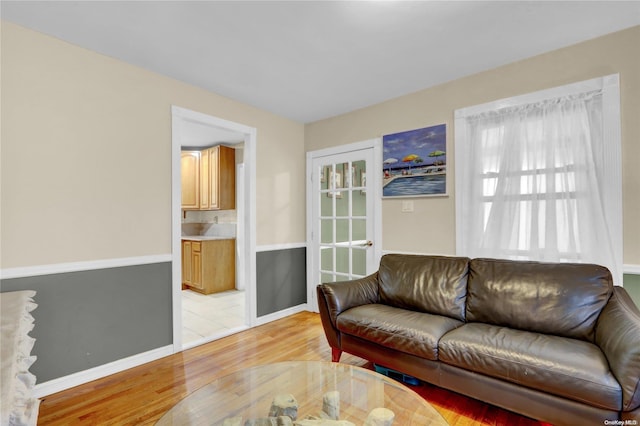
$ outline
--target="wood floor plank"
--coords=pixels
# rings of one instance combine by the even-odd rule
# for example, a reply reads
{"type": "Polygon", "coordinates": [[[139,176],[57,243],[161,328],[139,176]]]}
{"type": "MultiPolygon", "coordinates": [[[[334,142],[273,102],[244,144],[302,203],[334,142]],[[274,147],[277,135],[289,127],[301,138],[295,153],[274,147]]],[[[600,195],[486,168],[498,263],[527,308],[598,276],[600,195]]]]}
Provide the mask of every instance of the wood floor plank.
{"type": "MultiPolygon", "coordinates": [[[[326,342],[318,314],[304,312],[157,360],[44,398],[41,404],[38,425],[152,425],[168,410],[187,395],[216,379],[241,369],[257,365],[294,360],[310,360],[327,361],[331,359],[330,348],[326,342]]],[[[516,424],[524,426],[535,426],[541,423],[428,384],[413,388],[435,407],[450,424],[460,426],[496,424],[516,424]]],[[[341,362],[368,368],[373,368],[366,360],[344,353],[341,362]]]]}

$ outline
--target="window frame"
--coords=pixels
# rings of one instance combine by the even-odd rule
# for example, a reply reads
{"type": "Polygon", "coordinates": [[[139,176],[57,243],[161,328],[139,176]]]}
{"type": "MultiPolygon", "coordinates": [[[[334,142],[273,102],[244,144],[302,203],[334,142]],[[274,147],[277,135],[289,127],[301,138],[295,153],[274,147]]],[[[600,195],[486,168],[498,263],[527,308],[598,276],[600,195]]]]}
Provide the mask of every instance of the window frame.
{"type": "MultiPolygon", "coordinates": [[[[600,179],[599,183],[604,205],[611,207],[604,210],[605,218],[610,227],[613,255],[617,267],[611,270],[615,283],[622,283],[623,246],[622,219],[622,177],[620,111],[620,77],[618,73],[606,76],[485,103],[456,110],[455,115],[455,182],[456,224],[456,254],[463,256],[470,255],[463,252],[466,224],[465,214],[468,210],[465,197],[465,179],[469,179],[468,171],[472,160],[468,155],[470,142],[467,118],[480,114],[507,108],[530,104],[560,97],[580,94],[596,90],[602,90],[602,125],[607,149],[602,158],[602,164],[598,167],[600,179]]],[[[527,170],[522,169],[522,176],[527,175],[527,170]]],[[[505,255],[515,255],[505,251],[505,255]]],[[[485,194],[477,194],[483,198],[485,194]]],[[[478,187],[483,188],[482,184],[478,187]]]]}

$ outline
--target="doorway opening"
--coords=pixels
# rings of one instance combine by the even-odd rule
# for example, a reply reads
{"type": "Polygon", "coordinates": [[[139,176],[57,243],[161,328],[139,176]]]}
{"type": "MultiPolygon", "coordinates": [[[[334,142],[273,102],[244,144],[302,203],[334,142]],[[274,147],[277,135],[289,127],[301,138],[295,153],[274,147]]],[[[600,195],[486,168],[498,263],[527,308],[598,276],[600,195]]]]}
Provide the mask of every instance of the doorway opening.
{"type": "MultiPolygon", "coordinates": [[[[256,292],[255,265],[255,157],[256,129],[244,125],[186,109],[172,106],[172,275],[173,345],[176,352],[214,340],[254,326],[256,322],[255,296],[256,292]],[[210,146],[225,146],[235,152],[235,162],[236,196],[235,209],[221,210],[182,210],[181,154],[183,150],[200,152],[210,146]],[[183,237],[206,241],[217,240],[233,240],[233,246],[228,250],[235,251],[235,288],[207,295],[191,290],[189,286],[183,286],[183,237]]],[[[207,261],[213,268],[219,255],[213,254],[207,261]]],[[[202,255],[193,259],[205,261],[202,255]]]]}

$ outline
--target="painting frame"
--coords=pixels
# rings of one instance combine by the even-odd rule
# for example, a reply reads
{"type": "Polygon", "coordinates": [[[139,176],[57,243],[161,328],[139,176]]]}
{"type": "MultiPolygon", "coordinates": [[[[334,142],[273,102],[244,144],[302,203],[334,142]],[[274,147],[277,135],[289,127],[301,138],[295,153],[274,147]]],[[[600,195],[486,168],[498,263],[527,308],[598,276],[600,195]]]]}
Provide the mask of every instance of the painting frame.
{"type": "Polygon", "coordinates": [[[446,123],[431,126],[384,135],[382,139],[383,156],[381,165],[382,171],[382,198],[386,199],[391,198],[448,197],[448,185],[446,123]]]}

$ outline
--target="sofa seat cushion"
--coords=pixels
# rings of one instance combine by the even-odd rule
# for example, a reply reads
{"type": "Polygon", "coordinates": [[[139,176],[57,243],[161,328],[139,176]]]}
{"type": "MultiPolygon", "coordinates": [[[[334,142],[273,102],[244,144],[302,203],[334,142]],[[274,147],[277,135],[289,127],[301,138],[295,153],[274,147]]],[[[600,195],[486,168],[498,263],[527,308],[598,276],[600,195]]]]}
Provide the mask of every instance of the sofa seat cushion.
{"type": "Polygon", "coordinates": [[[548,335],[479,323],[469,323],[446,334],[439,342],[439,358],[442,362],[506,381],[584,403],[612,410],[620,410],[622,401],[621,387],[611,372],[605,356],[597,346],[589,342],[568,338],[548,335]]]}
{"type": "Polygon", "coordinates": [[[438,341],[446,333],[462,325],[462,322],[448,317],[412,311],[379,304],[370,304],[352,308],[340,314],[337,319],[337,328],[343,333],[359,337],[386,347],[430,360],[438,360],[438,341]]]}

